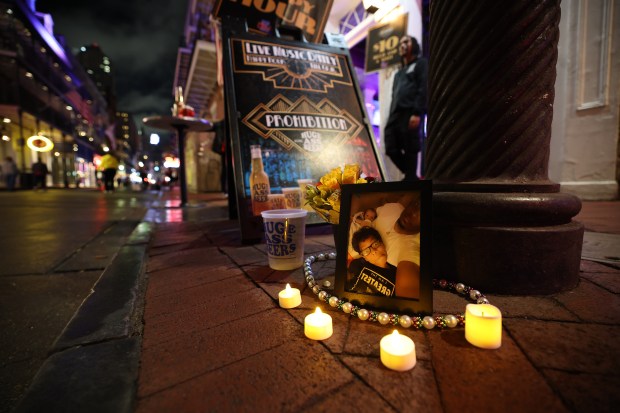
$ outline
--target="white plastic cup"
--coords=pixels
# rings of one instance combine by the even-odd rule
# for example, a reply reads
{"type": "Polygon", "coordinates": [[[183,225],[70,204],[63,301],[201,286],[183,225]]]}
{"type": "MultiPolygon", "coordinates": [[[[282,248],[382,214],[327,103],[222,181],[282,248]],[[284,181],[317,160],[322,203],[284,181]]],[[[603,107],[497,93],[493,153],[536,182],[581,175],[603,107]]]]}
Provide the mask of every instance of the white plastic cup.
{"type": "Polygon", "coordinates": [[[269,266],[275,270],[290,270],[299,268],[303,265],[304,253],[305,225],[307,211],[302,209],[280,209],[276,210],[269,210],[261,212],[262,217],[268,256],[269,266]]]}
{"type": "Polygon", "coordinates": [[[290,187],[288,188],[282,188],[282,192],[286,200],[286,209],[300,209],[302,206],[302,195],[301,190],[297,187],[290,187]]]}
{"type": "Polygon", "coordinates": [[[270,209],[285,209],[286,207],[286,200],[284,194],[270,194],[269,193],[268,198],[270,205],[270,209]]]}

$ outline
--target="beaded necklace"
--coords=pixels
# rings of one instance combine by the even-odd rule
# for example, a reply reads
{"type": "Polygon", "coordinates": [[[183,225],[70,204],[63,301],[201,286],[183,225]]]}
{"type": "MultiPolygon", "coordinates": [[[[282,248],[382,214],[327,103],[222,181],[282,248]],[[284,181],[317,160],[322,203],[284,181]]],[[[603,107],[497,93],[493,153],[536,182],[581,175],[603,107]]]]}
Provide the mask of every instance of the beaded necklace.
{"type": "MultiPolygon", "coordinates": [[[[314,277],[311,265],[315,262],[337,258],[335,252],[307,256],[304,262],[304,273],[307,284],[318,297],[318,299],[327,303],[331,306],[340,310],[363,321],[379,322],[381,325],[400,326],[404,328],[413,328],[417,330],[424,328],[430,330],[436,327],[440,329],[464,326],[465,322],[464,314],[450,314],[430,316],[425,316],[390,314],[362,308],[328,293],[319,286],[314,277]]],[[[458,294],[478,304],[489,304],[489,300],[479,291],[460,283],[455,283],[450,281],[433,279],[433,287],[458,294]]]]}

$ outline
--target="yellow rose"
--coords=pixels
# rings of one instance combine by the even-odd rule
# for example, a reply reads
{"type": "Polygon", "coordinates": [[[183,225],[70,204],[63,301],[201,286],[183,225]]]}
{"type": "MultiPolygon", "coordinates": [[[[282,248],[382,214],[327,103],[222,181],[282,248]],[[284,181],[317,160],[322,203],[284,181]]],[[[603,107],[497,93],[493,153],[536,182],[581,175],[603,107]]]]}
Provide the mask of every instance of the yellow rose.
{"type": "Polygon", "coordinates": [[[344,171],[342,175],[342,183],[345,184],[355,184],[358,179],[360,175],[360,167],[356,164],[348,164],[350,165],[345,165],[344,171]]]}
{"type": "Polygon", "coordinates": [[[356,164],[345,165],[344,169],[339,167],[334,168],[318,180],[321,182],[316,185],[307,185],[305,195],[306,204],[310,205],[324,220],[333,224],[338,224],[339,220],[341,200],[341,192],[340,190],[341,184],[347,184],[368,183],[367,179],[361,177],[361,168],[356,164]]]}
{"type": "Polygon", "coordinates": [[[340,184],[336,178],[334,177],[324,177],[322,178],[321,179],[321,183],[329,190],[335,190],[340,188],[340,184]]]}

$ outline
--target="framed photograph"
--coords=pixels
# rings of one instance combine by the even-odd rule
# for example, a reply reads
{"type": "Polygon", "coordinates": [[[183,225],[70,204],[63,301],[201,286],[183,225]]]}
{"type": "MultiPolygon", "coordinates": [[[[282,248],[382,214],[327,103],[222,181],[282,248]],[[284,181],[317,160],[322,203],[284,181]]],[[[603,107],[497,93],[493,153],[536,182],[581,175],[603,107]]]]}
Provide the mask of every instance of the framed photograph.
{"type": "Polygon", "coordinates": [[[337,256],[335,280],[335,295],[361,307],[388,312],[431,315],[432,311],[431,230],[432,182],[427,180],[413,182],[396,182],[342,185],[340,220],[337,237],[337,256]]]}

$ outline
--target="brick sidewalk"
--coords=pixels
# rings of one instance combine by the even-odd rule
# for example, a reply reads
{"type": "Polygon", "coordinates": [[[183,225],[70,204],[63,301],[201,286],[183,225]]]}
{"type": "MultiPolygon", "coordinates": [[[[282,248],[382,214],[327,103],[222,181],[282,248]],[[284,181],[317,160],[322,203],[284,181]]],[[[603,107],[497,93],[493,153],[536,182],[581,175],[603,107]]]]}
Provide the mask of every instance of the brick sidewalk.
{"type": "Polygon", "coordinates": [[[586,231],[589,231],[605,233],[620,234],[620,201],[593,202],[583,201],[581,212],[573,219],[583,223],[586,231]]]}
{"type": "MultiPolygon", "coordinates": [[[[137,412],[202,412],[313,411],[341,410],[354,411],[492,412],[609,411],[620,402],[620,269],[583,260],[580,284],[572,291],[541,297],[489,296],[491,303],[501,308],[504,319],[503,344],[499,350],[481,350],[465,342],[463,329],[422,331],[398,329],[416,342],[417,367],[403,374],[385,369],[379,359],[379,340],[393,330],[380,324],[357,320],[322,303],[321,307],[334,318],[334,336],[320,343],[304,338],[302,319],[320,303],[304,283],[303,271],[272,271],[267,265],[264,244],[242,247],[237,221],[219,220],[208,222],[159,223],[149,250],[141,363],[137,412]],[[302,290],[303,305],[290,311],[278,308],[277,293],[288,283],[302,290]]],[[[449,293],[434,291],[434,308],[439,313],[463,313],[466,299],[449,293]]],[[[333,251],[332,235],[309,235],[306,239],[306,254],[333,251]]],[[[322,261],[314,265],[317,280],[333,280],[334,261],[322,261]]],[[[593,228],[613,228],[603,217],[593,228]]],[[[585,207],[583,212],[599,216],[595,207],[585,207]]]]}

